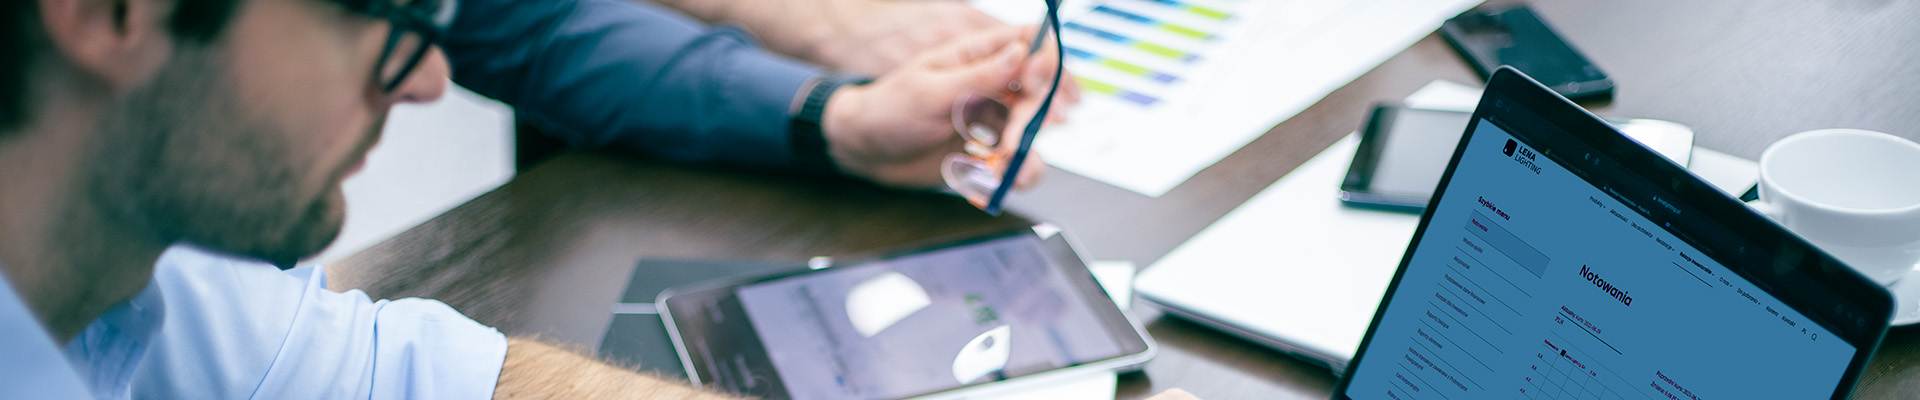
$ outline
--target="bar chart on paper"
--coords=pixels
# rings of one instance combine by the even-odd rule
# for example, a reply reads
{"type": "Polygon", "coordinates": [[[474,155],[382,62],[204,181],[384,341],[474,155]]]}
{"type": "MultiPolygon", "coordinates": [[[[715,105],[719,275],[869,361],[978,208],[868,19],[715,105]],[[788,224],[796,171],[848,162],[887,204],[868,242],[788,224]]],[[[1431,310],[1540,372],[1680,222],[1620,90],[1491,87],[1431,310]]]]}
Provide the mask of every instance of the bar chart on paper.
{"type": "MultiPolygon", "coordinates": [[[[1047,126],[1035,144],[1050,165],[1147,196],[1159,196],[1380,63],[1436,29],[1442,21],[1474,5],[1479,0],[1066,0],[1062,7],[1061,37],[1068,69],[1085,94],[1083,103],[1066,111],[1069,123],[1047,126]]],[[[1019,0],[974,0],[972,4],[1008,22],[1027,25],[1038,21],[1044,2],[1019,0]]]]}
{"type": "Polygon", "coordinates": [[[1235,4],[1197,4],[1192,0],[1114,0],[1093,6],[1089,11],[1062,25],[1068,65],[1084,91],[1104,100],[1116,101],[1127,107],[1141,108],[1154,106],[1185,81],[1208,51],[1215,47],[1219,35],[1237,22],[1232,11],[1235,4]]]}

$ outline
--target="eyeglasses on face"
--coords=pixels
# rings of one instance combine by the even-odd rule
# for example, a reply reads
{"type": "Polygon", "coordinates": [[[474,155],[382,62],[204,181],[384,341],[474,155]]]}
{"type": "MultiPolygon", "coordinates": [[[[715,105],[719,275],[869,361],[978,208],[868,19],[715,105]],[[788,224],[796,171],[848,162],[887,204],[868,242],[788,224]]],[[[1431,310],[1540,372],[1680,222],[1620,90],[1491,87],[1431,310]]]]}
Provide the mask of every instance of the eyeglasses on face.
{"type": "Polygon", "coordinates": [[[390,30],[374,70],[375,82],[383,92],[391,92],[397,89],[419,65],[437,42],[450,27],[456,14],[458,0],[336,0],[351,11],[388,21],[390,30]]]}

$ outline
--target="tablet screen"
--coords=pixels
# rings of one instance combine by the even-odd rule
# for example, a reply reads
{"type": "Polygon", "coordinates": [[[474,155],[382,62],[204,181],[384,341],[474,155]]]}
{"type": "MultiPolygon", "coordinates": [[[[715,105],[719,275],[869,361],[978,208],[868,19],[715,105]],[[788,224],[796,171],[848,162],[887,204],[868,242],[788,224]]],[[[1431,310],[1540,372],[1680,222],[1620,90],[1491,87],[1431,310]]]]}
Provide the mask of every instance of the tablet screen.
{"type": "Polygon", "coordinates": [[[1146,344],[1062,242],[1056,246],[1031,235],[1018,235],[673,297],[668,301],[691,363],[705,382],[739,393],[800,399],[900,398],[1000,380],[1139,353],[1146,344]]]}

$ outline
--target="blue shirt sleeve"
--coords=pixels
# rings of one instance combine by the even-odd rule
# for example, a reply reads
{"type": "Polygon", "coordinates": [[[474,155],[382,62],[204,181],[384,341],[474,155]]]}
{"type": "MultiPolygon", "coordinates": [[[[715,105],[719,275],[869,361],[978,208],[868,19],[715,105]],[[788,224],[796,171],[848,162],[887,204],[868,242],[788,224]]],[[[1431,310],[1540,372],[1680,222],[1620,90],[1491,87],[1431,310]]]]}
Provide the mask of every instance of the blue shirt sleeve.
{"type": "Polygon", "coordinates": [[[162,294],[167,319],[151,345],[131,390],[136,398],[405,398],[490,399],[505,357],[507,339],[494,329],[475,323],[442,303],[423,299],[371,300],[359,290],[337,293],[324,289],[325,274],[312,267],[283,272],[269,265],[243,262],[179,248],[170,251],[156,267],[154,285],[162,294]]]}
{"type": "Polygon", "coordinates": [[[788,167],[793,159],[788,137],[789,107],[806,80],[821,74],[816,68],[762,51],[739,29],[713,28],[644,1],[622,0],[463,0],[454,24],[441,44],[453,67],[455,83],[514,106],[518,115],[536,123],[576,148],[616,147],[677,161],[708,162],[754,167],[788,167]]]}

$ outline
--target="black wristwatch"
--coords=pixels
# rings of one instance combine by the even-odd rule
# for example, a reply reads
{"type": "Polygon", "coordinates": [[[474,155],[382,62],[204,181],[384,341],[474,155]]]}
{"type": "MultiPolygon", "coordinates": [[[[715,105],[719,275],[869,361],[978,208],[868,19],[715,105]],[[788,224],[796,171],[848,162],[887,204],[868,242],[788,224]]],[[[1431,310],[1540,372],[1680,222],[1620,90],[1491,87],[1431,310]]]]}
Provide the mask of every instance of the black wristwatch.
{"type": "Polygon", "coordinates": [[[794,164],[808,171],[836,172],[837,170],[830,157],[823,127],[825,109],[831,96],[843,85],[859,85],[870,83],[873,79],[857,76],[835,75],[826,75],[811,80],[807,86],[805,95],[796,105],[791,114],[789,129],[789,140],[794,164]]]}

